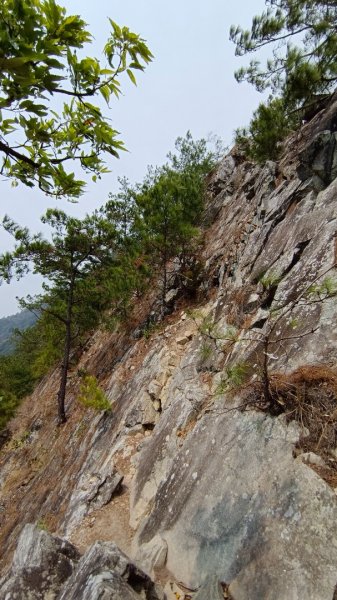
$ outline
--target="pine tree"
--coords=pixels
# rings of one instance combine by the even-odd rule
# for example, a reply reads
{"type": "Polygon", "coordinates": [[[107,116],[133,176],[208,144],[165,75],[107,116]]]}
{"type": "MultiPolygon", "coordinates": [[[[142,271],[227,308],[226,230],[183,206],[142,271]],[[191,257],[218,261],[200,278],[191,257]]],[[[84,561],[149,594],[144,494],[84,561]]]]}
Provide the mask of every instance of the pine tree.
{"type": "Polygon", "coordinates": [[[296,114],[287,114],[285,103],[283,98],[270,98],[267,103],[261,103],[255,112],[248,127],[238,129],[235,133],[235,142],[238,146],[246,155],[259,163],[263,163],[267,160],[277,160],[281,149],[281,143],[291,131],[297,127],[299,122],[296,114]]]}
{"type": "Polygon", "coordinates": [[[21,277],[31,268],[45,278],[44,293],[33,298],[29,297],[21,302],[22,307],[41,312],[57,322],[63,333],[63,346],[60,385],[58,393],[58,416],[60,424],[66,421],[65,408],[65,398],[71,350],[74,342],[81,334],[97,324],[102,313],[113,297],[113,290],[104,284],[109,278],[108,273],[119,267],[119,249],[115,226],[98,212],[81,220],[68,216],[61,210],[48,210],[42,220],[54,229],[51,241],[42,238],[40,234],[31,236],[26,228],[21,228],[6,216],[4,220],[4,228],[16,238],[16,246],[13,252],[0,256],[0,280],[9,282],[14,275],[21,277]]]}
{"type": "Polygon", "coordinates": [[[259,92],[268,88],[275,94],[282,96],[288,107],[288,111],[313,102],[315,94],[328,94],[334,89],[337,79],[337,2],[333,0],[266,0],[266,11],[253,18],[251,30],[244,30],[239,26],[231,26],[230,38],[236,45],[236,54],[240,56],[257,52],[265,46],[272,46],[272,55],[262,68],[258,60],[251,60],[249,66],[240,68],[235,75],[238,81],[247,81],[255,86],[259,92]]]}

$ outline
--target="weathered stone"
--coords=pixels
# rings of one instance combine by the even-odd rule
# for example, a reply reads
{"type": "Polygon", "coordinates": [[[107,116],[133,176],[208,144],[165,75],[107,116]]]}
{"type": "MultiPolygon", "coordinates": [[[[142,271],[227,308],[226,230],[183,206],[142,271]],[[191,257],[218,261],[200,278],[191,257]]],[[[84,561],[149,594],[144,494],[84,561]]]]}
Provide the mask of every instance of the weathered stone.
{"type": "Polygon", "coordinates": [[[141,418],[141,423],[144,425],[153,425],[157,422],[158,416],[154,404],[153,397],[148,392],[144,392],[141,397],[140,401],[140,405],[142,413],[141,418]]]}
{"type": "Polygon", "coordinates": [[[80,556],[75,547],[70,543],[50,535],[33,524],[26,524],[20,535],[10,571],[0,582],[0,597],[4,600],[53,600],[57,595],[62,585],[71,575],[80,556]]]}
{"type": "Polygon", "coordinates": [[[92,508],[98,509],[110,502],[114,494],[118,493],[121,488],[123,477],[114,467],[110,468],[107,464],[106,468],[99,473],[95,473],[88,476],[87,483],[87,493],[85,499],[86,503],[92,508]]]}
{"type": "Polygon", "coordinates": [[[267,597],[273,600],[288,600],[294,589],[298,590],[298,598],[314,598],[318,600],[331,600],[336,579],[337,551],[337,503],[335,495],[313,471],[292,457],[292,448],[299,434],[298,429],[286,426],[282,419],[274,419],[254,413],[244,415],[233,412],[215,417],[216,413],[204,417],[185,441],[183,448],[177,451],[165,478],[158,490],[150,516],[144,523],[139,538],[140,548],[161,532],[168,545],[167,569],[192,588],[199,586],[211,571],[221,581],[232,582],[234,598],[240,600],[248,597],[254,600],[267,597]],[[316,534],[319,519],[320,535],[316,534]]]}
{"type": "Polygon", "coordinates": [[[180,292],[179,288],[172,288],[166,293],[165,298],[165,304],[169,305],[173,303],[177,298],[178,297],[180,292]]]}
{"type": "Polygon", "coordinates": [[[144,391],[141,395],[139,400],[128,413],[124,422],[126,427],[132,428],[139,424],[145,425],[153,425],[157,422],[158,418],[157,414],[158,410],[155,405],[154,398],[157,398],[157,394],[159,394],[161,387],[158,382],[150,382],[149,391],[144,391]]]}
{"type": "Polygon", "coordinates": [[[188,331],[187,330],[183,336],[181,336],[177,337],[176,340],[177,345],[182,346],[186,344],[193,338],[194,332],[191,330],[188,331]]]}
{"type": "Polygon", "coordinates": [[[161,402],[161,400],[157,399],[153,401],[153,407],[156,412],[161,412],[162,407],[161,402]]]}
{"type": "Polygon", "coordinates": [[[131,428],[136,426],[137,425],[142,423],[143,419],[143,412],[141,408],[139,407],[133,407],[129,413],[127,415],[124,422],[126,427],[131,428]]]}
{"type": "Polygon", "coordinates": [[[106,542],[96,542],[81,559],[75,547],[60,539],[54,537],[32,525],[26,525],[20,537],[10,572],[0,583],[0,598],[5,600],[136,600],[141,598],[145,600],[165,600],[159,587],[154,585],[150,578],[136,566],[113,544],[106,542]]]}
{"type": "Polygon", "coordinates": [[[141,552],[138,552],[135,557],[137,561],[141,563],[142,568],[152,577],[156,576],[155,575],[155,569],[159,569],[165,566],[167,555],[167,544],[165,540],[159,535],[153,538],[148,544],[143,544],[141,548],[141,552]]]}
{"type": "MultiPolygon", "coordinates": [[[[120,493],[123,477],[115,468],[111,458],[108,457],[105,462],[98,464],[95,472],[89,468],[94,466],[94,462],[86,464],[80,477],[76,487],[72,489],[72,494],[68,505],[69,517],[67,524],[70,531],[74,522],[78,522],[82,518],[93,510],[100,508],[109,502],[115,494],[120,493]]],[[[67,535],[66,527],[63,534],[67,535]]]]}
{"type": "Polygon", "coordinates": [[[210,223],[213,222],[223,204],[223,200],[222,202],[217,201],[221,195],[221,192],[226,192],[231,194],[233,192],[233,188],[231,185],[231,178],[235,169],[235,158],[230,154],[223,159],[219,164],[217,169],[209,176],[208,182],[208,189],[213,201],[208,203],[206,209],[204,218],[206,223],[210,223]]]}
{"type": "Polygon", "coordinates": [[[260,299],[260,295],[257,293],[251,293],[249,297],[247,303],[249,306],[253,306],[257,304],[260,299]]]}
{"type": "Polygon", "coordinates": [[[304,452],[306,453],[302,453],[299,457],[305,464],[310,464],[322,467],[326,467],[326,464],[324,460],[319,456],[313,452],[304,452]]]}
{"type": "Polygon", "coordinates": [[[154,585],[150,578],[133,564],[128,558],[115,544],[106,542],[96,542],[79,561],[77,569],[69,579],[63,589],[58,600],[96,600],[103,598],[107,600],[135,600],[140,597],[149,600],[158,600],[154,585]]]}
{"type": "Polygon", "coordinates": [[[162,387],[162,386],[158,381],[154,380],[152,381],[151,381],[148,387],[148,392],[152,398],[158,398],[160,394],[162,387]]]}
{"type": "Polygon", "coordinates": [[[299,176],[302,181],[306,180],[313,175],[318,178],[327,186],[336,176],[337,172],[336,168],[337,162],[336,135],[328,131],[323,131],[318,133],[308,146],[304,149],[300,155],[300,164],[297,170],[299,176]]]}
{"type": "Polygon", "coordinates": [[[254,186],[254,192],[253,196],[258,196],[260,200],[260,205],[263,214],[265,212],[264,203],[265,203],[265,199],[269,197],[275,188],[275,181],[277,169],[277,164],[273,161],[266,161],[262,169],[258,175],[256,182],[254,186]]]}
{"type": "Polygon", "coordinates": [[[193,598],[193,600],[223,600],[224,596],[223,589],[217,576],[209,576],[206,580],[201,586],[196,594],[193,598]]]}
{"type": "Polygon", "coordinates": [[[82,582],[73,594],[72,589],[66,588],[66,595],[61,596],[64,600],[68,600],[68,598],[87,600],[139,600],[140,596],[122,579],[122,577],[110,571],[103,571],[98,574],[90,574],[88,578],[82,582]]]}
{"type": "Polygon", "coordinates": [[[88,500],[93,508],[99,509],[104,506],[110,502],[114,495],[120,491],[124,477],[114,468],[106,477],[100,479],[95,491],[93,490],[91,497],[88,500]]]}
{"type": "Polygon", "coordinates": [[[179,356],[174,352],[172,352],[169,357],[168,366],[171,367],[175,367],[178,365],[179,361],[179,356]]]}

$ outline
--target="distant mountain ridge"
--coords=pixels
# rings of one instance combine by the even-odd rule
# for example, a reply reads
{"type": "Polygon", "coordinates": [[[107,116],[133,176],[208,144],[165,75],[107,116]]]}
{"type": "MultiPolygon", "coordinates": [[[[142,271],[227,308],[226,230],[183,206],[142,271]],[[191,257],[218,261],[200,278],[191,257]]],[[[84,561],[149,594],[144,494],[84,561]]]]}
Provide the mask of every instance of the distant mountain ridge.
{"type": "Polygon", "coordinates": [[[13,347],[12,336],[15,329],[23,331],[31,326],[35,323],[37,318],[34,314],[27,310],[24,310],[20,312],[0,319],[0,355],[4,355],[8,354],[12,351],[13,347]]]}

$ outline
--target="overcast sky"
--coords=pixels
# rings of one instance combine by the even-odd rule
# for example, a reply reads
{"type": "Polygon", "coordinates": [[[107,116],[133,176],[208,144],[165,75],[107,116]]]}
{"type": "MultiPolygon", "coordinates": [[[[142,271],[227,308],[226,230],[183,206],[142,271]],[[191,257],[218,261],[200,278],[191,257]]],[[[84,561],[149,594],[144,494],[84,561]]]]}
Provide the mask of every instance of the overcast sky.
{"type": "MultiPolygon", "coordinates": [[[[148,165],[163,164],[167,153],[173,149],[175,139],[190,130],[194,138],[207,137],[210,132],[220,136],[227,145],[231,144],[235,128],[248,124],[253,111],[261,100],[261,96],[249,85],[236,83],[232,73],[245,61],[235,57],[233,44],[228,41],[230,24],[239,24],[249,28],[253,16],[264,10],[264,0],[202,0],[125,0],[117,2],[113,0],[57,0],[72,14],[80,14],[87,22],[95,40],[91,54],[98,56],[109,33],[108,15],[120,25],[125,25],[145,39],[155,59],[138,78],[138,86],[125,82],[123,97],[111,101],[110,117],[130,152],[123,154],[119,160],[113,159],[109,162],[111,172],[95,185],[89,183],[86,193],[76,205],[61,200],[56,204],[37,190],[31,190],[22,185],[13,190],[8,181],[0,181],[0,220],[7,213],[22,225],[26,225],[37,233],[41,228],[39,218],[48,207],[55,205],[72,214],[81,216],[104,203],[110,191],[117,191],[117,176],[126,176],[132,181],[142,181],[148,165]]],[[[4,284],[0,287],[0,317],[12,314],[18,311],[15,297],[38,291],[38,281],[31,275],[18,283],[4,284]]],[[[0,253],[11,248],[11,237],[0,229],[0,253]]]]}

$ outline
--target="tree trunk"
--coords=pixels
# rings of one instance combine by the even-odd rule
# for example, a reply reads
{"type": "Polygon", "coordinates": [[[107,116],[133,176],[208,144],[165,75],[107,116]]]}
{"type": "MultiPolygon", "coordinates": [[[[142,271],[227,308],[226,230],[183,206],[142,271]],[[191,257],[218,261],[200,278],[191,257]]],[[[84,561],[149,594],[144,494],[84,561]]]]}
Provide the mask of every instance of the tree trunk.
{"type": "Polygon", "coordinates": [[[65,400],[67,380],[68,375],[69,361],[70,350],[71,340],[71,327],[67,322],[66,329],[65,344],[64,348],[63,359],[61,367],[61,379],[60,386],[57,397],[58,399],[58,420],[59,424],[65,423],[67,419],[65,413],[65,400]]]}
{"type": "Polygon", "coordinates": [[[163,313],[165,313],[166,305],[167,283],[167,263],[168,259],[167,238],[167,232],[165,228],[164,235],[163,245],[162,252],[162,268],[163,272],[162,279],[162,309],[163,313]]]}
{"type": "Polygon", "coordinates": [[[70,283],[67,306],[66,328],[64,349],[62,365],[61,366],[61,379],[60,386],[57,397],[58,399],[58,423],[61,424],[66,422],[65,405],[65,399],[69,365],[69,360],[71,345],[71,332],[72,318],[73,296],[75,278],[73,277],[70,283]]]}
{"type": "Polygon", "coordinates": [[[263,391],[265,402],[270,406],[272,406],[272,396],[270,391],[270,387],[269,366],[268,360],[269,340],[267,334],[264,341],[264,351],[262,371],[262,377],[263,391]]]}
{"type": "Polygon", "coordinates": [[[163,256],[162,268],[163,268],[162,292],[162,310],[165,311],[166,305],[167,282],[167,264],[166,251],[163,256]]]}

